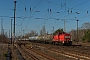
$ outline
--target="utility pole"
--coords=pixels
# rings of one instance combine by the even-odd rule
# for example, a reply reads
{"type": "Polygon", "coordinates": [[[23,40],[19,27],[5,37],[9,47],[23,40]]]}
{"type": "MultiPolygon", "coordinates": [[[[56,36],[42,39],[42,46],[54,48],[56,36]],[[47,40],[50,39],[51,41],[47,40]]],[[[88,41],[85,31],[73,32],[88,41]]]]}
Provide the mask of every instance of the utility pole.
{"type": "Polygon", "coordinates": [[[64,19],[64,32],[66,32],[66,21],[64,19]]]}
{"type": "Polygon", "coordinates": [[[14,46],[15,36],[15,20],[16,16],[15,18],[16,14],[16,2],[18,1],[14,0],[14,32],[13,30],[14,37],[13,44],[14,46]]]}
{"type": "Polygon", "coordinates": [[[53,34],[54,32],[54,26],[53,28],[53,34]]]}
{"type": "Polygon", "coordinates": [[[10,29],[9,31],[9,41],[10,39],[10,29]]]}
{"type": "Polygon", "coordinates": [[[64,22],[64,32],[66,32],[66,22],[69,22],[67,20],[63,20],[64,22]]]}
{"type": "Polygon", "coordinates": [[[25,30],[23,28],[23,40],[25,37],[24,36],[24,32],[25,30]]]}
{"type": "Polygon", "coordinates": [[[11,20],[11,45],[12,43],[12,18],[11,20]]]}
{"type": "Polygon", "coordinates": [[[64,21],[64,32],[66,32],[66,22],[69,22],[65,20],[64,21]]]}
{"type": "Polygon", "coordinates": [[[4,33],[3,29],[4,31],[3,26],[3,17],[1,20],[1,31],[2,41],[3,43],[3,31],[4,33]]]}
{"type": "Polygon", "coordinates": [[[80,20],[76,20],[77,22],[77,45],[79,40],[78,39],[78,21],[80,20]]]}

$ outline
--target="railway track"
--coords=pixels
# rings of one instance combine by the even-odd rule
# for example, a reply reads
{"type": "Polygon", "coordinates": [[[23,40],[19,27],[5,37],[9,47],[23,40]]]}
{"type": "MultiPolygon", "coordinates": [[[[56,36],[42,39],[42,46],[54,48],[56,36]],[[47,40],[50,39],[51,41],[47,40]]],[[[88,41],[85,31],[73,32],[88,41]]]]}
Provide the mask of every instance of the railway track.
{"type": "MultiPolygon", "coordinates": [[[[20,49],[18,50],[22,49],[22,51],[30,58],[28,59],[37,60],[43,60],[41,59],[46,60],[58,60],[45,54],[37,51],[38,50],[35,50],[27,46],[22,45],[17,47],[20,49]]],[[[25,59],[27,60],[26,57],[25,59]]]]}
{"type": "Polygon", "coordinates": [[[25,60],[22,56],[20,52],[17,47],[12,45],[13,44],[9,44],[8,47],[8,49],[7,54],[8,52],[6,60],[25,60]]]}
{"type": "MultiPolygon", "coordinates": [[[[42,45],[41,43],[40,45],[38,44],[39,46],[37,46],[38,48],[47,50],[49,52],[57,54],[57,55],[61,55],[66,57],[68,57],[73,59],[76,59],[77,60],[78,59],[78,60],[90,60],[90,56],[89,55],[90,54],[89,50],[90,48],[89,47],[80,46],[80,47],[79,46],[58,46],[57,49],[56,46],[53,47],[52,48],[51,47],[47,47],[47,44],[45,44],[46,46],[42,45]],[[54,48],[52,49],[52,48],[54,48]],[[49,49],[48,48],[49,48],[49,49]],[[51,49],[50,49],[51,48],[51,49]],[[83,49],[83,50],[82,49],[83,49]],[[82,50],[82,51],[81,51],[82,50]]],[[[49,46],[49,45],[48,46],[49,46]]]]}
{"type": "Polygon", "coordinates": [[[67,57],[76,59],[81,60],[90,60],[90,57],[89,57],[82,55],[77,54],[68,52],[58,51],[54,49],[51,51],[49,52],[54,52],[54,53],[62,55],[67,57]]]}
{"type": "Polygon", "coordinates": [[[37,51],[33,49],[32,49],[28,46],[26,46],[26,48],[32,51],[45,58],[49,60],[56,60],[56,59],[45,54],[37,51]]]}
{"type": "Polygon", "coordinates": [[[38,58],[29,52],[28,52],[27,48],[26,50],[25,47],[20,45],[15,45],[19,50],[24,58],[26,60],[32,60],[30,59],[35,60],[40,60],[38,58]],[[24,53],[24,54],[23,55],[23,53],[24,53]],[[26,58],[26,56],[27,56],[27,57],[26,58]]]}
{"type": "Polygon", "coordinates": [[[18,55],[19,60],[25,60],[22,56],[18,49],[18,48],[15,47],[17,55],[18,55]]]}
{"type": "Polygon", "coordinates": [[[37,57],[27,51],[24,50],[24,52],[28,55],[34,60],[39,60],[37,57]]]}
{"type": "MultiPolygon", "coordinates": [[[[33,42],[31,42],[27,44],[24,44],[28,50],[34,52],[34,55],[36,53],[36,55],[42,56],[42,59],[46,58],[46,59],[48,59],[48,60],[54,60],[55,59],[55,60],[60,60],[61,58],[59,58],[57,56],[59,56],[59,57],[62,56],[64,58],[64,57],[69,57],[66,59],[73,60],[74,58],[75,60],[90,60],[90,52],[89,51],[90,51],[90,46],[82,46],[82,45],[72,45],[72,46],[59,46],[59,45],[51,45],[51,44],[41,44],[41,43],[33,43],[33,42]],[[49,58],[50,55],[49,55],[50,52],[51,54],[53,53],[54,56],[52,56],[49,58]],[[40,52],[43,50],[44,52],[43,52],[40,54],[40,52]],[[31,46],[28,45],[31,44],[32,45],[32,49],[31,46]],[[54,57],[56,55],[56,57],[55,58],[51,58],[54,57]],[[44,51],[45,49],[46,51],[44,51]],[[46,54],[47,52],[48,54],[46,54]],[[38,50],[38,49],[40,49],[38,50]],[[40,51],[38,52],[38,51],[40,51]],[[46,52],[46,51],[48,51],[46,52]],[[43,55],[44,54],[44,55],[43,55]],[[45,54],[46,54],[46,55],[45,54]],[[55,54],[55,55],[54,55],[55,54]],[[70,58],[70,59],[69,58],[70,58]]],[[[39,57],[40,60],[40,57],[39,57]]],[[[38,56],[37,56],[38,57],[38,56]]],[[[62,59],[63,60],[63,59],[62,59]]]]}
{"type": "Polygon", "coordinates": [[[8,43],[8,48],[7,53],[6,60],[11,60],[11,50],[9,45],[8,43]]]}

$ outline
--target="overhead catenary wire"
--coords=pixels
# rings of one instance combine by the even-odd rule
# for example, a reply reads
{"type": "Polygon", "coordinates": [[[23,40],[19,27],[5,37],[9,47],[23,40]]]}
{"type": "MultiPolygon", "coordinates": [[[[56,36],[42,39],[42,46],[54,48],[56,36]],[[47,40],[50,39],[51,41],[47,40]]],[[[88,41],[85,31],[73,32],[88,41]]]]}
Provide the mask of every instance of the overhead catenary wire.
{"type": "MultiPolygon", "coordinates": [[[[23,19],[24,19],[21,24],[22,24],[25,19],[26,17],[27,19],[27,17],[30,13],[31,12],[35,11],[34,10],[39,4],[42,0],[40,0],[32,9],[30,6],[30,10],[29,14],[26,15],[23,19]]],[[[25,8],[25,12],[27,8],[25,6],[24,10],[25,8]]]]}
{"type": "MultiPolygon", "coordinates": [[[[84,2],[82,1],[78,4],[72,7],[70,7],[67,5],[71,2],[72,3],[74,2],[71,0],[65,0],[62,2],[60,2],[60,4],[54,2],[49,0],[38,0],[38,2],[35,2],[38,4],[34,4],[34,7],[30,5],[29,9],[28,6],[27,7],[25,4],[24,9],[25,14],[24,12],[25,15],[21,16],[22,17],[22,21],[20,22],[21,26],[29,27],[28,26],[28,24],[32,22],[29,21],[34,20],[35,20],[36,17],[38,21],[39,20],[43,22],[43,23],[47,23],[48,21],[47,20],[53,21],[52,20],[58,21],[56,20],[60,19],[71,19],[75,16],[76,17],[77,16],[77,19],[81,20],[83,18],[89,18],[89,12],[90,10],[88,9],[81,9],[77,8],[82,6],[83,5],[85,4],[83,3],[86,3],[90,0],[84,0],[84,2]],[[48,5],[49,6],[46,6],[43,10],[38,8],[41,8],[41,6],[44,7],[42,1],[46,3],[47,1],[48,5]],[[65,6],[64,5],[66,2],[66,11],[65,13],[65,8],[64,10],[65,6]],[[42,14],[42,16],[38,17],[37,13],[38,14],[42,14]],[[76,12],[81,14],[79,15],[73,14],[75,13],[77,13],[76,12]],[[27,23],[25,26],[24,22],[27,21],[27,23]],[[64,11],[58,10],[62,8],[62,9],[64,11]],[[51,7],[54,6],[55,6],[55,8],[51,7]],[[69,10],[69,15],[68,13],[69,10]],[[57,19],[52,19],[55,18],[57,19]],[[82,14],[83,12],[83,16],[82,14]]],[[[21,15],[23,11],[23,10],[18,10],[16,11],[21,11],[21,15]]],[[[4,17],[9,18],[7,16],[2,16],[0,17],[4,17]]],[[[0,10],[2,10],[1,8],[0,10]]],[[[39,25],[38,23],[37,25],[39,25]]],[[[29,6],[29,3],[28,4],[29,6]]]]}
{"type": "MultiPolygon", "coordinates": [[[[48,16],[48,15],[51,17],[47,17],[45,18],[47,19],[51,19],[53,18],[49,18],[52,17],[50,14],[45,15],[48,16]]],[[[49,9],[53,12],[52,13],[55,11],[51,9],[53,8],[49,9]]],[[[38,12],[41,13],[41,11],[38,12]]],[[[73,11],[72,9],[71,11],[73,11]]],[[[80,6],[80,5],[79,4],[79,6],[80,6]]],[[[33,16],[34,16],[34,15],[33,14],[33,16]]],[[[65,16],[65,15],[64,14],[64,16],[65,16]]]]}
{"type": "Polygon", "coordinates": [[[90,0],[87,0],[71,8],[72,9],[73,9],[89,1],[90,0]]]}
{"type": "MultiPolygon", "coordinates": [[[[71,10],[71,12],[72,12],[72,11],[71,10]]],[[[51,19],[51,18],[50,17],[50,19],[51,19]]]]}
{"type": "MultiPolygon", "coordinates": [[[[31,14],[33,11],[34,13],[34,9],[39,5],[42,0],[41,0],[33,7],[35,8],[31,8],[30,6],[30,10],[29,14],[25,15],[27,16],[21,19],[24,19],[22,20],[21,25],[23,25],[23,23],[26,18],[30,18],[31,19],[32,18],[34,14],[32,14],[32,17],[31,14]],[[27,17],[30,15],[31,17],[27,17]]],[[[25,6],[25,12],[27,8],[25,6]]],[[[29,24],[26,24],[26,28],[28,25],[29,24]]],[[[28,21],[28,23],[29,23],[29,22],[28,21]]],[[[27,31],[27,28],[26,29],[27,31]]]]}
{"type": "MultiPolygon", "coordinates": [[[[79,4],[69,9],[68,10],[68,14],[70,11],[70,14],[71,14],[74,9],[75,8],[89,1],[90,0],[85,0],[87,1],[82,2],[79,4]],[[71,9],[71,10],[70,10],[70,9],[71,9]],[[72,9],[73,9],[73,10],[72,10],[72,9]]],[[[57,15],[55,16],[60,16],[58,15],[65,13],[65,11],[61,13],[60,13],[57,15]]],[[[67,6],[66,8],[68,8],[67,6]]]]}

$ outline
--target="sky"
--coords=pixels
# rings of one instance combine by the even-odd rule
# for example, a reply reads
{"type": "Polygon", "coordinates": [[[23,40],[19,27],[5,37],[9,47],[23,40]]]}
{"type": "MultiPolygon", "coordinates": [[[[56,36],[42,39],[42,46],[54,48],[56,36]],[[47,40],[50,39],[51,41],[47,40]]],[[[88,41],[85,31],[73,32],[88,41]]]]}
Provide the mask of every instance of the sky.
{"type": "MultiPolygon", "coordinates": [[[[90,9],[90,0],[15,0],[17,1],[16,6],[16,16],[15,29],[16,27],[15,32],[15,34],[19,36],[20,35],[30,32],[32,30],[33,30],[39,33],[42,28],[42,26],[46,25],[45,26],[47,32],[48,31],[50,33],[54,32],[53,31],[53,27],[54,27],[54,31],[60,28],[64,29],[64,25],[65,27],[66,32],[69,31],[71,31],[73,29],[77,29],[77,21],[75,20],[79,20],[78,23],[79,28],[81,25],[82,27],[82,24],[86,22],[90,22],[90,11],[89,13],[90,9]]],[[[12,26],[14,26],[14,19],[12,18],[14,15],[14,0],[0,0],[0,29],[1,27],[0,32],[1,33],[2,26],[3,26],[4,32],[5,33],[9,34],[9,29],[11,32],[11,18],[12,20],[12,26]]]]}

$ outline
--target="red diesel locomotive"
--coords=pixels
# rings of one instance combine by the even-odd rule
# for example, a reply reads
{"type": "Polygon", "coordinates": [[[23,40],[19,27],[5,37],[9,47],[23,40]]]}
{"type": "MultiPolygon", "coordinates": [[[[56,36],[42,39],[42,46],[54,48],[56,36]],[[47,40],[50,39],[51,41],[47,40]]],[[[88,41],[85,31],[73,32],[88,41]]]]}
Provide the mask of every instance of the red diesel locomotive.
{"type": "Polygon", "coordinates": [[[53,40],[54,44],[57,43],[59,43],[60,45],[60,43],[64,45],[72,45],[71,36],[70,34],[62,32],[62,33],[57,34],[53,36],[53,40]]]}

